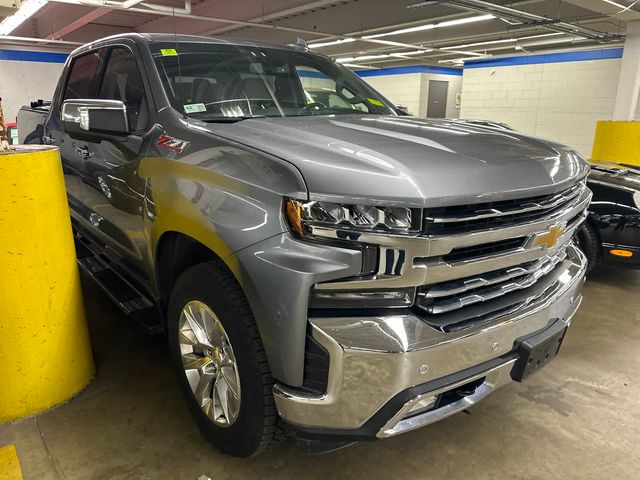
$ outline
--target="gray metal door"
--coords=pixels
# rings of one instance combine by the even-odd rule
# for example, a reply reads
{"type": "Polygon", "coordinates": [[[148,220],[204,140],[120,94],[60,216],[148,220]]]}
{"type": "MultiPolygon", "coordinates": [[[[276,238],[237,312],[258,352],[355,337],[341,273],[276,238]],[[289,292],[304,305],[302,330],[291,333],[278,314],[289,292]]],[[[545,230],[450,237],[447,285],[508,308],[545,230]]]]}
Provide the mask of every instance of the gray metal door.
{"type": "Polygon", "coordinates": [[[448,85],[449,81],[429,80],[428,96],[427,115],[428,118],[446,118],[446,108],[448,85]]]}

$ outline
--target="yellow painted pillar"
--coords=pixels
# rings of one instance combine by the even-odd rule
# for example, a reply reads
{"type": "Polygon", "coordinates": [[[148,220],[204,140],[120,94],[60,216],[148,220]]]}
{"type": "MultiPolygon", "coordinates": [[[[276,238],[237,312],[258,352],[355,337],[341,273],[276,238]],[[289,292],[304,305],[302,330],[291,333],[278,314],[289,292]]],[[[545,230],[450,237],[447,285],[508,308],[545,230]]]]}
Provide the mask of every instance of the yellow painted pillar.
{"type": "Polygon", "coordinates": [[[88,384],[95,372],[84,312],[83,302],[59,153],[57,148],[40,146],[19,146],[16,151],[0,152],[0,423],[38,413],[70,398],[88,384]]]}
{"type": "Polygon", "coordinates": [[[640,122],[632,121],[598,121],[597,124],[592,153],[591,160],[595,162],[604,161],[636,165],[640,165],[640,122]]]}

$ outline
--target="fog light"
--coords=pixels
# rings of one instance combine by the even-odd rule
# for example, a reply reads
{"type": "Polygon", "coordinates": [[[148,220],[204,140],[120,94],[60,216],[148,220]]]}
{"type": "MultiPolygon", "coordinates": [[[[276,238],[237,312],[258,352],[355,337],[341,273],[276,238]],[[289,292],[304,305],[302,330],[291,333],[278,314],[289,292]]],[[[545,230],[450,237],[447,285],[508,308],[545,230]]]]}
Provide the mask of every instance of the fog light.
{"type": "Polygon", "coordinates": [[[390,308],[408,307],[414,304],[415,288],[405,288],[394,290],[362,290],[358,291],[348,290],[322,290],[316,289],[312,290],[309,304],[310,308],[390,308]]]}

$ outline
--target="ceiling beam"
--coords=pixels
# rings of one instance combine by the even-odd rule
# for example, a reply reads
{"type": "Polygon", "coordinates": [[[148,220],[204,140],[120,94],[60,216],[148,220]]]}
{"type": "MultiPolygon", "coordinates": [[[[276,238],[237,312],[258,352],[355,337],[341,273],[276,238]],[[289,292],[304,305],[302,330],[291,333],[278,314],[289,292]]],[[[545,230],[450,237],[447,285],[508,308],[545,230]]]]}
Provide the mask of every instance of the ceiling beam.
{"type": "Polygon", "coordinates": [[[78,46],[82,45],[82,43],[76,42],[72,42],[66,41],[41,38],[14,36],[6,35],[8,36],[0,36],[0,45],[9,44],[21,45],[28,44],[40,44],[48,46],[61,46],[70,48],[74,48],[78,46]]]}
{"type": "Polygon", "coordinates": [[[173,17],[177,18],[227,24],[232,25],[252,27],[273,30],[284,31],[324,38],[326,37],[333,36],[333,34],[291,27],[254,22],[242,20],[235,20],[226,18],[182,13],[167,11],[154,10],[149,8],[125,8],[116,1],[106,0],[50,0],[50,2],[77,5],[90,6],[130,12],[141,13],[157,16],[173,17]]]}
{"type": "Polygon", "coordinates": [[[610,41],[619,41],[621,37],[615,34],[611,34],[583,27],[577,24],[573,24],[554,19],[505,6],[492,3],[485,0],[444,0],[442,4],[453,6],[468,11],[495,15],[496,17],[506,21],[512,25],[512,29],[521,26],[538,26],[545,29],[571,34],[577,34],[593,40],[610,41]]]}
{"type": "Polygon", "coordinates": [[[57,40],[80,28],[105,15],[111,11],[107,8],[97,8],[85,15],[74,21],[70,23],[64,27],[51,34],[51,38],[57,40]]]}
{"type": "Polygon", "coordinates": [[[617,7],[611,3],[606,2],[603,0],[566,0],[568,3],[620,20],[627,21],[631,21],[640,19],[640,12],[631,8],[627,9],[624,4],[625,4],[624,0],[613,1],[621,7],[617,7]]]}
{"type": "MultiPolygon", "coordinates": [[[[258,17],[252,18],[248,21],[255,22],[265,22],[274,20],[278,20],[286,16],[303,13],[314,9],[326,7],[338,3],[342,4],[349,3],[354,0],[345,0],[341,1],[333,0],[315,0],[317,1],[310,2],[300,6],[293,7],[278,11],[258,17]]],[[[212,35],[225,33],[236,28],[235,26],[226,26],[198,33],[201,35],[212,35]]]]}

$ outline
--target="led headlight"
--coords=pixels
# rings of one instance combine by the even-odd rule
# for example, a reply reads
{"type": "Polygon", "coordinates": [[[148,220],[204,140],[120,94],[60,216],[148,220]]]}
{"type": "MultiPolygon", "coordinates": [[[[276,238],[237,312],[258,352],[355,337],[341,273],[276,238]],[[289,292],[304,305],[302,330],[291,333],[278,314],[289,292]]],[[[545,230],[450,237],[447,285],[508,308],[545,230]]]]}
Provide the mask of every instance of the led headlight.
{"type": "Polygon", "coordinates": [[[389,232],[397,234],[416,232],[419,228],[419,215],[414,215],[413,209],[398,207],[386,207],[351,204],[339,204],[327,202],[319,202],[315,201],[303,202],[293,199],[285,199],[285,213],[290,225],[294,231],[301,235],[307,233],[308,227],[318,226],[327,227],[337,227],[343,229],[362,231],[372,231],[389,232]]]}

